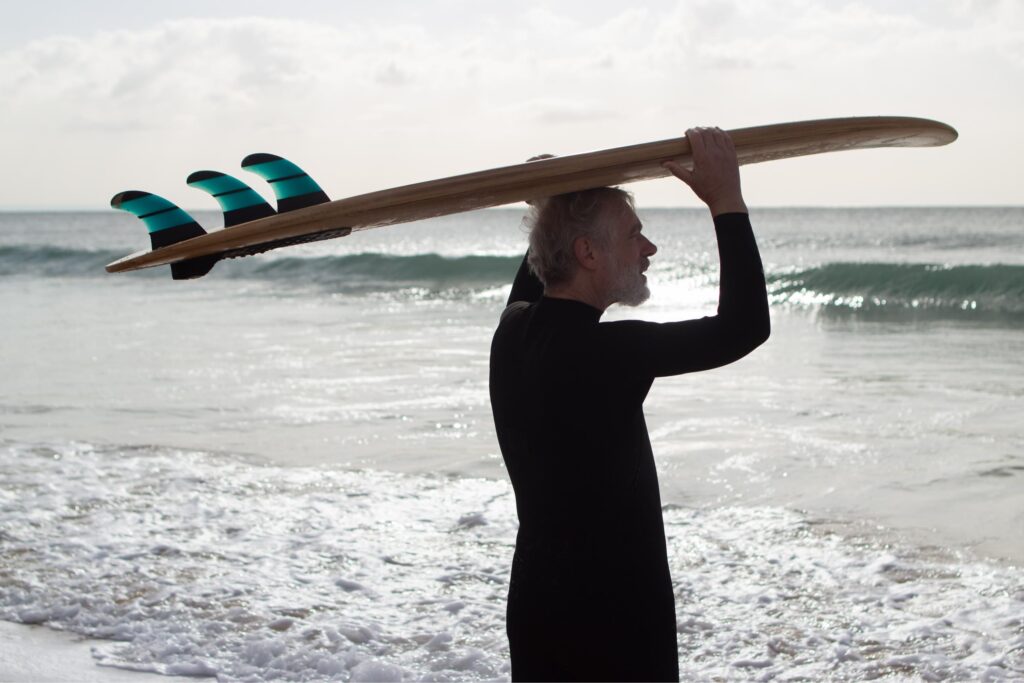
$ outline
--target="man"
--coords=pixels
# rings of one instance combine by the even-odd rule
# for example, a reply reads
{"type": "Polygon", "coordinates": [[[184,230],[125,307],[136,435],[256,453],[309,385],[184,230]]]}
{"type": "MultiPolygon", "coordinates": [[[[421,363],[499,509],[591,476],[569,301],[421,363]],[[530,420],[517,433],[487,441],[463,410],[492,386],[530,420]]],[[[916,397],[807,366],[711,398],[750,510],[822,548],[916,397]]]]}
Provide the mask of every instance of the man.
{"type": "Polygon", "coordinates": [[[520,524],[513,560],[506,617],[513,680],[678,680],[676,621],[656,472],[642,407],[654,378],[713,368],[740,359],[769,337],[769,317],[763,272],[740,187],[738,166],[731,138],[718,128],[686,131],[695,156],[692,170],[670,162],[665,167],[690,186],[711,210],[719,243],[721,278],[718,315],[695,320],[661,324],[638,321],[598,322],[604,310],[614,302],[637,306],[649,296],[644,273],[657,248],[645,237],[628,194],[609,187],[552,197],[534,206],[528,255],[519,271],[491,348],[490,393],[499,442],[515,493],[520,524]]]}

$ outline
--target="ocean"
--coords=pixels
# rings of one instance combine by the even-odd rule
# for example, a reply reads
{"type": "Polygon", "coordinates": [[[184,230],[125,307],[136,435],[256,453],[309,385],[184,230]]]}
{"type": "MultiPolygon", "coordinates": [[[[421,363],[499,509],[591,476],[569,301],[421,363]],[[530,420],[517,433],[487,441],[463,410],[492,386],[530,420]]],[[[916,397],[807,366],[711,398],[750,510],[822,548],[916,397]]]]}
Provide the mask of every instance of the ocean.
{"type": "MultiPolygon", "coordinates": [[[[447,217],[221,263],[204,279],[175,283],[164,268],[109,276],[103,265],[149,245],[142,223],[115,212],[0,213],[0,618],[101,638],[93,656],[99,664],[158,673],[216,676],[222,680],[501,680],[510,677],[503,611],[516,529],[514,501],[495,438],[486,385],[490,338],[527,241],[518,209],[498,209],[447,217]]],[[[661,482],[684,680],[1024,680],[1024,208],[756,208],[751,212],[772,300],[772,338],[747,358],[720,370],[657,380],[645,409],[661,482]]],[[[639,309],[612,307],[604,318],[664,321],[714,314],[718,276],[714,232],[704,210],[640,210],[646,233],[660,248],[648,273],[653,298],[639,309]]],[[[195,212],[202,224],[216,227],[219,214],[195,212]]]]}

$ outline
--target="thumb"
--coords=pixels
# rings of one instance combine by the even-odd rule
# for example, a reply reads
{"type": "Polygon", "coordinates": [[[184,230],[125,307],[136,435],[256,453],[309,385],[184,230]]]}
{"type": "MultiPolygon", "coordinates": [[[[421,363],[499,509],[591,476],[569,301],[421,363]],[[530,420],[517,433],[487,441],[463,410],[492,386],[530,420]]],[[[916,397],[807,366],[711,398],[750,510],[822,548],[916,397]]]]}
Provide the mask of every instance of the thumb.
{"type": "Polygon", "coordinates": [[[666,161],[661,165],[673,175],[681,180],[692,188],[693,187],[694,175],[692,170],[686,168],[678,163],[673,161],[666,161]]]}

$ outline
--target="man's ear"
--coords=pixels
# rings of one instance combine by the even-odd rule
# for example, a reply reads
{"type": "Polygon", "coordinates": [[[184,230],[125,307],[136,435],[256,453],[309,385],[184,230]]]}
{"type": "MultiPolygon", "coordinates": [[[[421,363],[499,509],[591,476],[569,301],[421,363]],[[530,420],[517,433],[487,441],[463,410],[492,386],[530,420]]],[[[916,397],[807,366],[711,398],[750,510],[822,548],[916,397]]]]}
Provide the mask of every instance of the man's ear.
{"type": "Polygon", "coordinates": [[[599,256],[592,241],[584,237],[577,237],[573,244],[574,254],[578,264],[583,268],[587,270],[593,270],[597,268],[599,260],[599,256]]]}

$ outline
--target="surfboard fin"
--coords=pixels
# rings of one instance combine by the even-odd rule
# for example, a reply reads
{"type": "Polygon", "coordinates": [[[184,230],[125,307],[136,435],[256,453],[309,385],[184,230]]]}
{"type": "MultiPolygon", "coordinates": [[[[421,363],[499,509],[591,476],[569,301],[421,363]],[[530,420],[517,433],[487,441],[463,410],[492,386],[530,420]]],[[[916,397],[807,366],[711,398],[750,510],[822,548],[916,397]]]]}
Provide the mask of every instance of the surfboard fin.
{"type": "Polygon", "coordinates": [[[327,195],[313,179],[294,163],[275,155],[266,153],[253,153],[243,159],[242,168],[257,174],[270,184],[277,200],[277,212],[282,213],[331,201],[327,195]]]}
{"type": "Polygon", "coordinates": [[[276,214],[275,210],[266,202],[262,196],[242,181],[232,176],[215,171],[201,170],[189,175],[186,182],[189,186],[202,190],[215,198],[223,211],[224,227],[226,228],[276,214]]]}
{"type": "MultiPolygon", "coordinates": [[[[167,199],[145,191],[130,190],[116,194],[111,200],[111,207],[133,214],[144,223],[149,233],[153,251],[207,233],[189,214],[167,199]]],[[[171,264],[172,278],[177,280],[198,278],[208,273],[218,259],[217,257],[202,257],[171,264]]]]}

